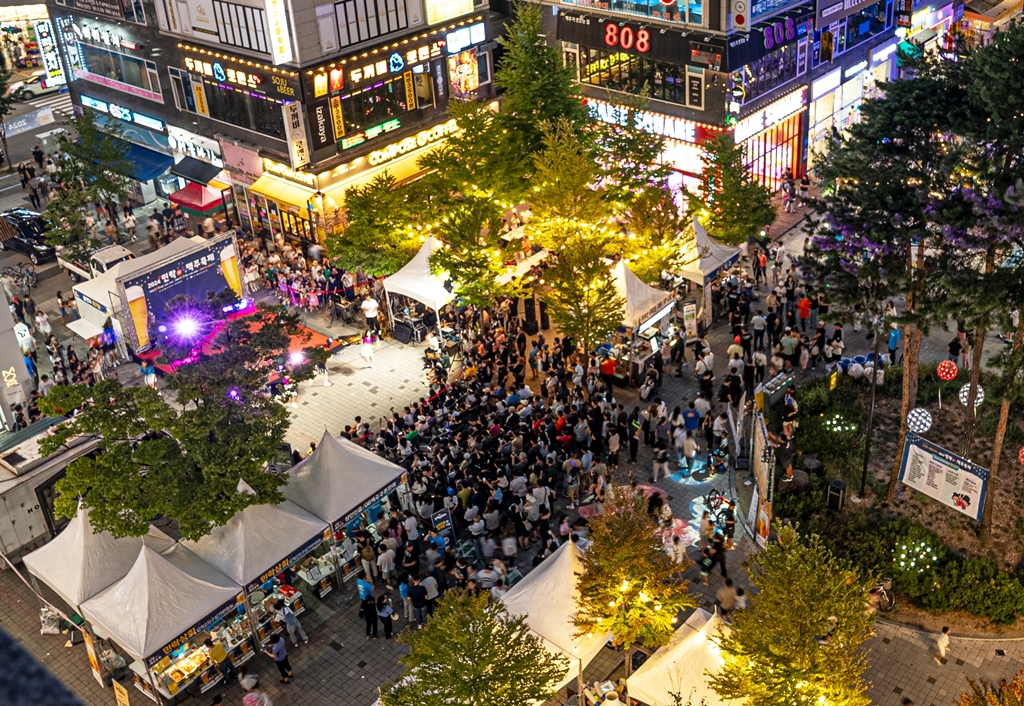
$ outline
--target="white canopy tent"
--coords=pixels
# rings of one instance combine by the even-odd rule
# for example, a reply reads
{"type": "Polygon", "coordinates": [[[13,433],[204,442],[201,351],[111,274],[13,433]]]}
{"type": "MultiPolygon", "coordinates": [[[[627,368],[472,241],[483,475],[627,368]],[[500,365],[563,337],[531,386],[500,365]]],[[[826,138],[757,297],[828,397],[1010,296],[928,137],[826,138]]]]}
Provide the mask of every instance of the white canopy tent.
{"type": "Polygon", "coordinates": [[[289,500],[279,504],[250,506],[236,515],[224,525],[216,528],[208,535],[195,542],[182,542],[184,546],[236,583],[244,587],[298,548],[326,530],[327,524],[289,500]]]}
{"type": "Polygon", "coordinates": [[[429,262],[431,256],[438,250],[444,247],[441,241],[431,236],[427,238],[417,254],[399,271],[384,279],[383,285],[387,295],[400,294],[421,302],[429,308],[438,311],[454,299],[454,294],[444,287],[447,276],[432,274],[429,262]]]}
{"type": "Polygon", "coordinates": [[[587,664],[597,655],[608,640],[608,635],[590,635],[576,636],[573,622],[579,595],[576,586],[576,574],[582,571],[581,552],[572,542],[566,542],[501,597],[511,614],[523,616],[531,630],[543,639],[548,651],[570,658],[570,666],[565,676],[558,685],[558,689],[579,678],[587,664]]]}
{"type": "Polygon", "coordinates": [[[149,546],[161,553],[174,545],[174,540],[152,527],[146,536],[116,539],[107,531],[95,533],[89,521],[89,511],[80,505],[78,512],[63,531],[50,542],[24,557],[24,562],[30,573],[50,587],[69,605],[77,611],[83,603],[124,577],[133,566],[143,546],[149,546]]]}
{"type": "Polygon", "coordinates": [[[400,467],[346,439],[338,439],[325,432],[319,444],[313,453],[290,470],[288,483],[282,490],[286,498],[324,521],[333,524],[373,495],[401,477],[405,471],[400,467]]]}
{"type": "Polygon", "coordinates": [[[635,672],[627,680],[627,691],[631,699],[652,706],[674,703],[673,692],[681,695],[684,702],[714,706],[723,706],[732,701],[724,701],[708,686],[706,672],[715,673],[721,669],[724,662],[713,639],[724,625],[717,613],[713,614],[698,608],[676,632],[668,644],[660,648],[635,672]]]}
{"type": "Polygon", "coordinates": [[[694,239],[688,243],[683,254],[684,263],[677,273],[701,286],[706,286],[717,278],[721,269],[729,267],[736,263],[740,255],[740,248],[721,244],[712,238],[695,217],[692,221],[695,235],[694,239]]]}
{"type": "Polygon", "coordinates": [[[612,269],[613,281],[617,292],[625,301],[625,314],[623,320],[623,325],[638,332],[653,323],[651,319],[657,317],[658,314],[674,303],[672,294],[644,283],[629,269],[624,260],[620,260],[612,269]]]}
{"type": "Polygon", "coordinates": [[[125,577],[96,596],[82,604],[82,614],[98,629],[113,639],[138,661],[144,661],[191,627],[239,595],[241,587],[180,547],[174,548],[169,556],[164,556],[144,545],[131,569],[125,577]]]}

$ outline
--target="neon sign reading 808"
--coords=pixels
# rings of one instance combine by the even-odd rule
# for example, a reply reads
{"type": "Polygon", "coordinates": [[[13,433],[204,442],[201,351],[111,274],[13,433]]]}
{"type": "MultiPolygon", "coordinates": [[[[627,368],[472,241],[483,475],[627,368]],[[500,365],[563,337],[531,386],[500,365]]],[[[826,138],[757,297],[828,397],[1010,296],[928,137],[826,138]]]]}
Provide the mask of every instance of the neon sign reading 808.
{"type": "Polygon", "coordinates": [[[785,18],[785,20],[774,22],[767,25],[763,28],[765,49],[770,50],[781,45],[786,41],[794,39],[796,35],[796,30],[794,22],[792,18],[785,18]]]}
{"type": "Polygon", "coordinates": [[[632,50],[641,53],[647,53],[650,49],[650,32],[646,29],[635,30],[629,25],[625,25],[620,28],[617,23],[609,21],[605,25],[604,41],[607,46],[620,48],[627,51],[632,50]]]}

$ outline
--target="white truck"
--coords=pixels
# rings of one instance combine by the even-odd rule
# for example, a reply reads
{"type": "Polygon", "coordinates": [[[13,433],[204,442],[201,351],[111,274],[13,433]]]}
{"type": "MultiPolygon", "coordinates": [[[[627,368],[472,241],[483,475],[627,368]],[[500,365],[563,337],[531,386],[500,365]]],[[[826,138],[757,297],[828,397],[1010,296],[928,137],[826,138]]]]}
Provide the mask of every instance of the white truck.
{"type": "Polygon", "coordinates": [[[120,245],[111,245],[92,251],[86,261],[76,260],[65,256],[63,249],[58,249],[57,256],[57,263],[75,283],[92,279],[106,272],[116,264],[136,258],[135,253],[120,245]]]}
{"type": "MultiPolygon", "coordinates": [[[[56,493],[53,486],[64,476],[67,466],[73,461],[94,451],[98,443],[98,437],[73,437],[64,448],[46,457],[42,456],[38,443],[52,433],[54,428],[64,420],[57,418],[44,418],[26,428],[10,434],[0,444],[0,548],[12,562],[17,562],[26,554],[48,542],[68,521],[54,517],[53,504],[56,493]]],[[[5,562],[0,562],[0,568],[8,568],[5,562]]]]}

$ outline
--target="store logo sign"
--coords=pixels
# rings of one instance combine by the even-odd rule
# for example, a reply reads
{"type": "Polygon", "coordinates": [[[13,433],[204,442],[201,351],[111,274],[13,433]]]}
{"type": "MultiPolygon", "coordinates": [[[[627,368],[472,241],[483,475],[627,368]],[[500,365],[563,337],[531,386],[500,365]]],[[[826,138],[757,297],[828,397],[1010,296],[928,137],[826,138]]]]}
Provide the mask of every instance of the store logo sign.
{"type": "Polygon", "coordinates": [[[267,158],[263,158],[263,170],[272,174],[304,185],[312,188],[316,188],[316,179],[315,175],[309,173],[296,171],[285,165],[267,158]]]}
{"type": "Polygon", "coordinates": [[[592,116],[602,122],[615,125],[627,126],[632,112],[634,127],[649,133],[684,142],[696,143],[696,122],[648,111],[631,111],[628,107],[615,105],[601,100],[589,99],[588,104],[592,116]]]}
{"type": "Polygon", "coordinates": [[[396,73],[402,71],[405,67],[405,62],[401,54],[395,51],[389,58],[389,69],[391,73],[396,73]]]}
{"type": "Polygon", "coordinates": [[[420,132],[413,136],[392,144],[382,149],[369,153],[369,165],[376,166],[383,164],[414,150],[437,142],[458,131],[457,122],[453,119],[446,122],[420,132]]]}
{"type": "Polygon", "coordinates": [[[83,94],[79,97],[82,105],[106,114],[123,121],[157,131],[163,131],[166,125],[163,121],[131,110],[121,106],[92,98],[83,94]]]}
{"type": "Polygon", "coordinates": [[[779,123],[798,112],[804,107],[807,88],[803,87],[738,122],[734,129],[734,140],[738,143],[746,140],[754,135],[779,123]]]}
{"type": "Polygon", "coordinates": [[[270,31],[271,47],[274,65],[288,63],[294,60],[290,38],[291,33],[288,25],[286,13],[285,0],[266,0],[266,16],[270,31]]]}

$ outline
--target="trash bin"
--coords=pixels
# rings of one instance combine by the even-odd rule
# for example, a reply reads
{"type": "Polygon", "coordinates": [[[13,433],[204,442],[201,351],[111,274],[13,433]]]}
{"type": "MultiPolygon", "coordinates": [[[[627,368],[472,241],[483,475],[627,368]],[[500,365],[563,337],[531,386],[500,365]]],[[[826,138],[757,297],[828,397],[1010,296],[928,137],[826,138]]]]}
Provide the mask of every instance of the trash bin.
{"type": "Polygon", "coordinates": [[[847,486],[846,482],[840,479],[834,479],[829,482],[827,493],[827,506],[829,509],[839,511],[843,509],[845,502],[845,495],[847,486]]]}

